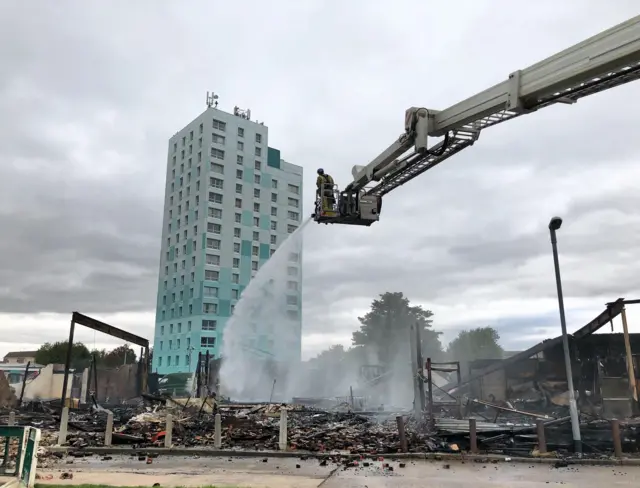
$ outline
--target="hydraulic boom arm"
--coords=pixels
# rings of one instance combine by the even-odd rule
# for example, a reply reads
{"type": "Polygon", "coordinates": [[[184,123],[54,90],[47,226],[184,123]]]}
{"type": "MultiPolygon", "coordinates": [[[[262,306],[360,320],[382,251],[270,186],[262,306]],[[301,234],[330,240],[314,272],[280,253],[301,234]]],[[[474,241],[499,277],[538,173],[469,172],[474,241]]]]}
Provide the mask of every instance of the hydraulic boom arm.
{"type": "Polygon", "coordinates": [[[317,222],[370,225],[379,219],[382,196],[471,145],[479,138],[480,130],[557,103],[571,104],[584,97],[640,78],[640,15],[620,24],[529,67],[510,74],[507,80],[441,111],[414,107],[408,109],[405,114],[405,132],[390,146],[366,166],[354,166],[352,170],[353,180],[339,195],[336,211],[323,214],[321,204],[313,216],[317,222]],[[432,147],[428,147],[429,136],[444,138],[432,147]]]}

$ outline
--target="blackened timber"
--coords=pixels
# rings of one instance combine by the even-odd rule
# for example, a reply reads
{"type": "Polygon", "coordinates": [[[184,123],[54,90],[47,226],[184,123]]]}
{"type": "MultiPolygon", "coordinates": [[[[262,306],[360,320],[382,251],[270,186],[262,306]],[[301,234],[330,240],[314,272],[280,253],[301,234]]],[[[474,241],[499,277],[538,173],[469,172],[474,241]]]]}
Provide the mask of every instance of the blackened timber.
{"type": "MultiPolygon", "coordinates": [[[[457,384],[455,383],[450,383],[444,386],[443,389],[450,392],[455,389],[462,387],[486,375],[498,370],[506,368],[510,365],[529,358],[541,352],[562,343],[562,335],[552,339],[547,339],[537,344],[526,350],[505,359],[484,369],[478,373],[457,384]]],[[[580,339],[592,334],[608,323],[620,314],[625,303],[624,298],[620,298],[612,302],[607,304],[605,310],[594,319],[570,335],[575,339],[580,339]]]]}
{"type": "Polygon", "coordinates": [[[127,342],[132,343],[145,348],[149,348],[149,341],[141,337],[87,316],[78,312],[73,312],[72,320],[76,323],[86,327],[109,335],[127,342]]]}

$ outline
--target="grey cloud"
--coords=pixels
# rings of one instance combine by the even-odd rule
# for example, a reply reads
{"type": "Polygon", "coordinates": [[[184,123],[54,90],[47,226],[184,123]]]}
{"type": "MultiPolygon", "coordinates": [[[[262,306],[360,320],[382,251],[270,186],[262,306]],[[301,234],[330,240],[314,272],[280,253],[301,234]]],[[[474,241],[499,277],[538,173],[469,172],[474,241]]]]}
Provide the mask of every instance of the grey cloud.
{"type": "MultiPolygon", "coordinates": [[[[201,111],[204,92],[213,89],[221,95],[221,108],[248,107],[270,127],[270,144],[281,149],[284,158],[305,166],[305,215],[310,213],[315,168],[323,166],[344,186],[352,165],[368,163],[402,132],[404,109],[415,104],[441,109],[502,80],[510,73],[636,13],[635,3],[570,2],[523,5],[516,19],[498,3],[490,12],[479,2],[469,2],[452,11],[398,0],[392,12],[371,2],[293,2],[227,4],[194,1],[189,9],[144,1],[134,3],[113,1],[108,8],[72,1],[62,6],[41,2],[35,10],[11,2],[0,8],[0,126],[0,228],[7,230],[0,242],[0,291],[0,312],[67,312],[74,308],[99,313],[154,310],[167,137],[201,111]],[[521,34],[534,23],[543,34],[521,34]],[[503,36],[484,36],[491,30],[503,36]]],[[[347,333],[358,325],[355,315],[380,293],[398,290],[420,303],[480,303],[502,297],[520,300],[554,295],[546,221],[558,211],[567,219],[561,242],[566,288],[577,297],[614,297],[635,287],[633,268],[623,258],[634,245],[637,228],[620,219],[592,220],[606,208],[635,216],[635,195],[599,192],[598,170],[610,166],[619,172],[622,162],[636,156],[633,141],[640,116],[626,107],[640,89],[634,83],[570,107],[556,107],[486,131],[475,146],[386,197],[381,222],[366,230],[314,225],[305,240],[304,303],[305,332],[347,333]],[[571,196],[571,181],[594,189],[590,197],[571,196]]]]}

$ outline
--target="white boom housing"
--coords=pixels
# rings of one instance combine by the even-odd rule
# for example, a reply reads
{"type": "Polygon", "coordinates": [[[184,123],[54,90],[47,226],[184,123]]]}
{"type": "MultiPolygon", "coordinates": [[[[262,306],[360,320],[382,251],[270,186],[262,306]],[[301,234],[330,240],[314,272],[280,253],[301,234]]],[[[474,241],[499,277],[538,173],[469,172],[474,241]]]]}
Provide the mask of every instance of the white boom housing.
{"type": "MultiPolygon", "coordinates": [[[[353,181],[343,190],[357,203],[338,209],[339,217],[333,222],[366,225],[378,220],[381,202],[375,215],[363,215],[358,209],[357,200],[365,195],[379,198],[474,143],[483,129],[557,103],[571,104],[586,96],[618,86],[640,78],[640,15],[626,21],[529,67],[510,74],[506,80],[448,108],[441,110],[412,107],[406,110],[404,133],[384,151],[365,166],[354,166],[352,170],[353,181]],[[441,141],[429,148],[429,137],[444,137],[441,141]]],[[[331,219],[321,219],[316,212],[314,219],[329,223],[331,219]]]]}

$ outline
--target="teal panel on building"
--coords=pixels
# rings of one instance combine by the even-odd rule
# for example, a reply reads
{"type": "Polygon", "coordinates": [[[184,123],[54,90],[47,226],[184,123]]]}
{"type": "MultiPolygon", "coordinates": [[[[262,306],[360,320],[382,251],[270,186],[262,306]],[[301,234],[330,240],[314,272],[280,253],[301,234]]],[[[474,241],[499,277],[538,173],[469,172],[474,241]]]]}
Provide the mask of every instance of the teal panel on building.
{"type": "Polygon", "coordinates": [[[274,148],[268,147],[268,149],[267,162],[268,166],[278,169],[280,169],[280,164],[281,156],[280,151],[274,148]]]}
{"type": "Polygon", "coordinates": [[[187,251],[187,255],[191,255],[193,251],[193,241],[190,239],[189,239],[186,245],[187,251]]]}
{"type": "Polygon", "coordinates": [[[218,310],[218,315],[222,317],[229,317],[231,314],[230,309],[231,301],[229,300],[224,300],[220,299],[219,301],[218,310]]]}
{"type": "Polygon", "coordinates": [[[251,278],[251,267],[250,250],[251,244],[249,241],[249,254],[243,257],[240,262],[240,283],[244,285],[248,284],[251,278]]]}
{"type": "Polygon", "coordinates": [[[218,296],[222,304],[222,300],[231,300],[231,286],[232,288],[231,280],[232,270],[229,268],[221,268],[219,272],[219,282],[220,284],[219,289],[218,296]]]}
{"type": "Polygon", "coordinates": [[[253,214],[252,212],[247,210],[243,210],[242,213],[241,224],[247,226],[252,226],[253,224],[253,214]]]}
{"type": "Polygon", "coordinates": [[[270,252],[270,248],[269,244],[261,243],[259,247],[259,257],[261,260],[265,260],[269,258],[270,252]]]}
{"type": "Polygon", "coordinates": [[[175,246],[171,246],[169,250],[169,262],[173,261],[175,258],[175,246]]]}
{"type": "MultiPolygon", "coordinates": [[[[244,256],[250,257],[252,249],[251,250],[252,245],[251,241],[246,240],[242,240],[241,243],[241,255],[244,256]]],[[[244,261],[246,260],[241,260],[241,265],[244,261]]]]}
{"type": "Polygon", "coordinates": [[[269,174],[263,171],[262,174],[261,182],[261,186],[264,188],[271,188],[271,184],[272,176],[269,174]]]}
{"type": "Polygon", "coordinates": [[[243,178],[244,182],[249,183],[254,183],[254,175],[255,171],[253,167],[245,166],[244,165],[243,178]]]}
{"type": "Polygon", "coordinates": [[[270,218],[268,215],[264,214],[260,214],[260,228],[264,230],[269,230],[270,228],[270,218]]]}

